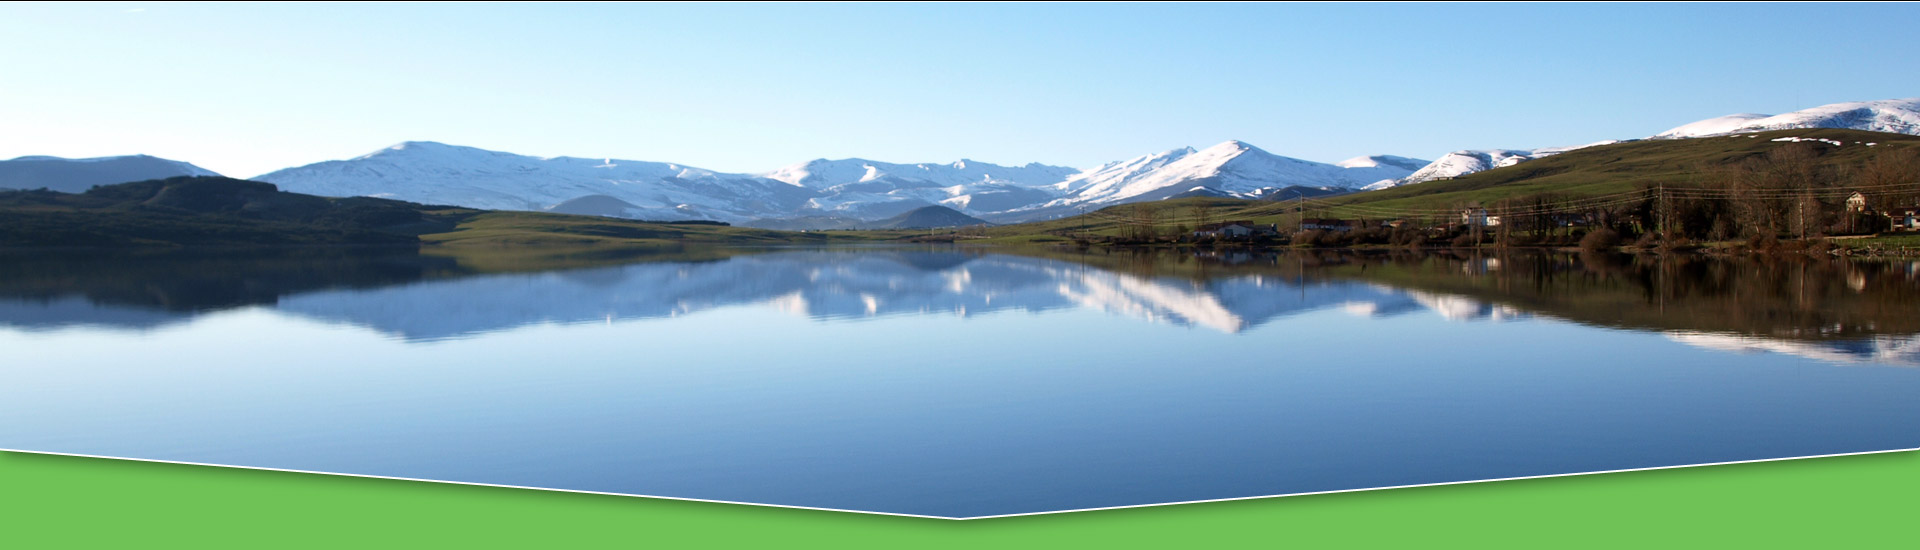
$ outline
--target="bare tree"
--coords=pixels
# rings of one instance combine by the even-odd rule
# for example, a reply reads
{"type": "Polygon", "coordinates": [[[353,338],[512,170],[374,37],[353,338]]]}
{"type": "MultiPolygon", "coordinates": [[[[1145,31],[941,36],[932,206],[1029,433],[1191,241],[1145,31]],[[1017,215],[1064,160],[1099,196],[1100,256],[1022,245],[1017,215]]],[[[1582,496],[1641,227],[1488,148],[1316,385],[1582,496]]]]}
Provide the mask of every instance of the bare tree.
{"type": "Polygon", "coordinates": [[[1212,208],[1206,204],[1202,203],[1192,205],[1189,209],[1189,214],[1192,218],[1197,228],[1203,228],[1212,223],[1212,208]]]}
{"type": "Polygon", "coordinates": [[[1863,194],[1867,195],[1869,207],[1877,211],[1885,211],[1920,204],[1920,192],[1910,187],[1903,190],[1892,186],[1920,183],[1920,152],[1913,149],[1897,149],[1879,152],[1864,163],[1854,174],[1854,183],[1864,189],[1863,194]]]}
{"type": "Polygon", "coordinates": [[[1133,238],[1150,241],[1159,238],[1160,208],[1156,205],[1148,203],[1138,203],[1134,206],[1132,219],[1133,225],[1133,238]]]}

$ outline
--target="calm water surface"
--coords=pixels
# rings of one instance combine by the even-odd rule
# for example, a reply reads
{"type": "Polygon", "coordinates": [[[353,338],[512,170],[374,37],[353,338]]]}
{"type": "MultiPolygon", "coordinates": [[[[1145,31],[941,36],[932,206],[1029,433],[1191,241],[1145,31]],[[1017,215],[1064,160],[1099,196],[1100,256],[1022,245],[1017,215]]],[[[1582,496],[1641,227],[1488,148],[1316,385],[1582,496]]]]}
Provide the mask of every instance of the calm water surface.
{"type": "Polygon", "coordinates": [[[1495,254],[1283,255],[1201,251],[1148,253],[885,248],[822,250],[690,250],[535,257],[306,250],[276,254],[0,253],[0,448],[950,517],[969,517],[1920,447],[1920,265],[1908,262],[1495,254]]]}

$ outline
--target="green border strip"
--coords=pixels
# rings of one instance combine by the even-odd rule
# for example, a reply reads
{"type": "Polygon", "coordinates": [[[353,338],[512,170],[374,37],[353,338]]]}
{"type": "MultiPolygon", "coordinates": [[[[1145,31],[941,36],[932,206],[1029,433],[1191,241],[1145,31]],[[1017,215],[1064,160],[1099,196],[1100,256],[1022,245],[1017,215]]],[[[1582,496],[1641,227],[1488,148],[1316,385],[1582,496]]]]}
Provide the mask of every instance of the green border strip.
{"type": "Polygon", "coordinates": [[[692,545],[970,548],[991,545],[1183,546],[1265,544],[1324,546],[1382,545],[1431,547],[1440,545],[1561,547],[1692,546],[1817,547],[1911,543],[1915,500],[1920,498],[1920,453],[1906,452],[1200,504],[962,522],[678,501],[0,452],[0,537],[17,547],[311,547],[404,546],[535,547],[692,545]]]}
{"type": "Polygon", "coordinates": [[[1131,505],[968,517],[954,517],[802,506],[595,491],[469,482],[290,469],[134,458],[98,455],[34,451],[0,448],[0,452],[159,463],[177,465],[231,468],[274,472],[334,476],[510,489],[543,491],[636,498],[644,498],[776,508],[956,521],[968,521],[1129,509],[1347,493],[1563,477],[1730,465],[1780,461],[1908,452],[1919,450],[1914,448],[1694,464],[1484,479],[1474,480],[1348,489],[1131,505]]]}

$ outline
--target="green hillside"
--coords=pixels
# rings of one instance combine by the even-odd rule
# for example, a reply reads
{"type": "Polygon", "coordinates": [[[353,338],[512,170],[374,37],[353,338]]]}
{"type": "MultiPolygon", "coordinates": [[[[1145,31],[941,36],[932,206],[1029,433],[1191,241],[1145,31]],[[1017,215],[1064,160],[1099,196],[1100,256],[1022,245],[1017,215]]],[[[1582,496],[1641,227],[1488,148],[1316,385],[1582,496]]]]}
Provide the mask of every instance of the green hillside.
{"type": "Polygon", "coordinates": [[[1362,204],[1372,207],[1406,209],[1433,209],[1468,203],[1490,204],[1499,200],[1548,193],[1576,196],[1594,196],[1633,191],[1647,185],[1690,185],[1704,183],[1713,171],[1765,156],[1782,147],[1799,147],[1809,150],[1817,167],[1842,173],[1859,170],[1869,159],[1881,155],[1920,152],[1920,136],[1836,129],[1794,129],[1719,137],[1668,140],[1647,140],[1592,147],[1458,177],[1339,197],[1326,201],[1335,204],[1362,204]],[[1843,143],[1838,147],[1819,142],[1772,141],[1781,138],[1825,139],[1843,143]]]}
{"type": "MultiPolygon", "coordinates": [[[[1889,183],[1920,183],[1920,136],[1833,129],[1801,129],[1708,138],[1636,141],[1582,149],[1459,177],[1323,199],[1272,202],[1222,198],[1191,198],[1118,205],[1074,217],[991,228],[984,242],[1023,243],[1067,242],[1079,237],[1118,237],[1149,223],[1164,234],[1209,223],[1240,220],[1292,228],[1304,217],[1362,219],[1424,218],[1432,222],[1457,216],[1458,208],[1468,205],[1493,205],[1503,200],[1548,197],[1577,204],[1584,199],[1635,192],[1656,186],[1719,189],[1732,170],[1766,171],[1792,168],[1804,174],[1804,188],[1814,189],[1829,209],[1837,208],[1837,196],[1852,188],[1886,188],[1889,183]],[[1783,138],[1800,138],[1804,141],[1774,141],[1783,138]]],[[[1904,188],[1876,195],[1877,204],[1911,200],[1920,192],[1904,188]]],[[[1728,195],[1733,192],[1716,190],[1692,195],[1696,202],[1709,194],[1728,195]]]]}
{"type": "Polygon", "coordinates": [[[470,215],[472,211],[438,210],[398,201],[366,198],[336,199],[282,192],[270,184],[216,177],[181,177],[94,187],[80,194],[40,190],[0,192],[0,246],[264,245],[323,244],[405,244],[415,242],[414,234],[451,230],[456,219],[470,215]]]}

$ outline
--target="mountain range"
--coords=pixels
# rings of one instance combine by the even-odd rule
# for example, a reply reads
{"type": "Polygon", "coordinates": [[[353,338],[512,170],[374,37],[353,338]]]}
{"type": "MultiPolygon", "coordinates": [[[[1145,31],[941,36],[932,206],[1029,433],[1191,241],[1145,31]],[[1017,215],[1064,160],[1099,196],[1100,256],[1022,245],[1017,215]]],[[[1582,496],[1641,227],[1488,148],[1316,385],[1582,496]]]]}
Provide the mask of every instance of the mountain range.
{"type": "Polygon", "coordinates": [[[1111,163],[1088,170],[1038,164],[1010,166],[967,160],[950,163],[896,164],[863,159],[813,160],[758,174],[721,173],[672,163],[567,157],[542,158],[429,142],[405,142],[355,159],[325,162],[271,172],[252,179],[276,184],[286,191],[326,196],[365,196],[500,210],[536,210],[645,219],[700,219],[788,229],[820,229],[859,225],[936,205],[996,223],[1056,217],[1079,207],[1162,199],[1203,190],[1208,195],[1259,198],[1288,186],[1347,189],[1411,174],[1427,161],[1384,155],[1327,164],[1279,156],[1235,140],[1201,150],[1183,148],[1111,163]]]}
{"type": "MultiPolygon", "coordinates": [[[[288,168],[253,177],[289,192],[338,197],[364,196],[497,210],[524,210],[656,220],[712,220],[767,228],[814,229],[862,226],[932,206],[946,207],[963,216],[1000,224],[1047,219],[1114,204],[1196,196],[1267,199],[1390,188],[1452,178],[1587,147],[1621,142],[1613,140],[1578,146],[1525,149],[1459,150],[1432,161],[1389,155],[1364,156],[1330,164],[1281,156],[1236,140],[1201,149],[1184,147],[1082,169],[1033,163],[1009,166],[963,159],[949,163],[896,164],[865,159],[812,160],[761,173],[725,173],[674,163],[601,158],[539,157],[424,141],[403,142],[360,157],[288,168]]],[[[1735,114],[1693,122],[1643,139],[1679,139],[1793,128],[1841,128],[1920,135],[1920,98],[1831,104],[1779,115],[1735,114]]],[[[34,189],[79,192],[96,185],[181,176],[217,175],[191,164],[141,155],[92,159],[25,157],[0,162],[0,189],[34,189]]]]}

